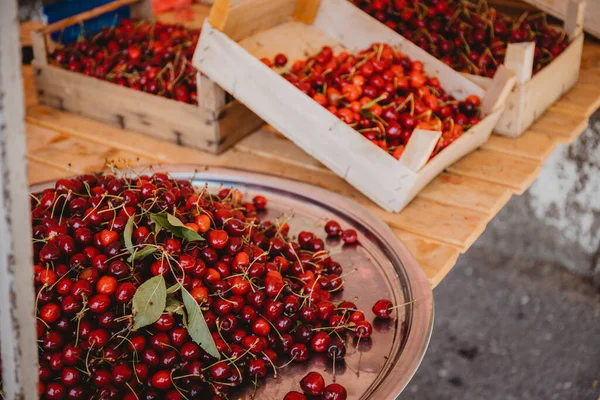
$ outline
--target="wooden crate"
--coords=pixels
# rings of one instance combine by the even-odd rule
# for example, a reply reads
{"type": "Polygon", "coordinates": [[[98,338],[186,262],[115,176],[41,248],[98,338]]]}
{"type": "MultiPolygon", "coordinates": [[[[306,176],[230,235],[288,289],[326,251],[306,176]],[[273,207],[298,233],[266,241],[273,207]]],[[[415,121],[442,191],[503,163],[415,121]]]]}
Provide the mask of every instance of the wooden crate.
{"type": "MultiPolygon", "coordinates": [[[[506,102],[506,108],[494,129],[495,133],[510,137],[519,137],[555,102],[573,87],[578,80],[584,39],[582,28],[585,4],[585,0],[565,0],[565,14],[564,28],[570,39],[570,44],[558,57],[536,74],[533,74],[533,62],[535,47],[535,42],[508,44],[504,65],[517,75],[517,82],[506,102]]],[[[464,74],[471,80],[484,88],[488,87],[493,81],[489,78],[468,74],[464,74]]]]}
{"type": "MultiPolygon", "coordinates": [[[[587,0],[586,6],[586,10],[583,25],[585,31],[599,39],[600,37],[600,1],[596,0],[587,0]]],[[[549,14],[560,19],[565,19],[565,11],[567,7],[568,0],[522,0],[549,14]]]]}
{"type": "Polygon", "coordinates": [[[514,74],[503,68],[487,92],[424,51],[374,20],[345,0],[257,0],[245,1],[217,0],[205,25],[194,56],[194,65],[300,147],[320,161],[386,210],[396,212],[404,208],[419,191],[445,168],[486,141],[503,110],[503,104],[515,81],[514,74]],[[413,136],[399,161],[390,156],[318,104],[260,61],[261,57],[271,57],[280,52],[286,53],[291,61],[314,53],[324,45],[353,50],[363,49],[377,42],[388,43],[413,59],[423,61],[426,74],[438,77],[443,87],[456,98],[463,99],[471,93],[482,97],[485,118],[429,162],[429,156],[439,137],[440,132],[424,131],[413,136]]]}
{"type": "MultiPolygon", "coordinates": [[[[534,75],[533,70],[533,59],[536,43],[528,42],[508,45],[506,58],[504,64],[517,75],[517,81],[512,92],[507,98],[505,110],[494,129],[495,133],[510,137],[519,137],[556,101],[573,87],[578,79],[584,38],[582,31],[585,4],[585,0],[559,0],[565,6],[564,13],[564,27],[570,39],[570,45],[553,62],[534,75]]],[[[532,7],[517,0],[491,0],[490,3],[505,7],[519,9],[532,7]]],[[[465,73],[464,75],[470,80],[486,90],[491,84],[493,79],[465,73]]],[[[545,2],[553,0],[531,0],[530,2],[545,2]]],[[[588,0],[599,4],[600,0],[588,0]]],[[[386,26],[392,33],[394,31],[386,26]]]]}
{"type": "Polygon", "coordinates": [[[236,100],[226,102],[226,92],[206,77],[199,73],[197,77],[198,93],[198,106],[135,90],[48,64],[47,54],[57,45],[49,38],[50,34],[126,5],[130,5],[132,17],[146,19],[152,18],[149,0],[119,0],[52,24],[32,32],[34,55],[33,63],[35,83],[39,101],[44,104],[107,122],[161,139],[219,154],[262,124],[261,119],[236,100]]]}

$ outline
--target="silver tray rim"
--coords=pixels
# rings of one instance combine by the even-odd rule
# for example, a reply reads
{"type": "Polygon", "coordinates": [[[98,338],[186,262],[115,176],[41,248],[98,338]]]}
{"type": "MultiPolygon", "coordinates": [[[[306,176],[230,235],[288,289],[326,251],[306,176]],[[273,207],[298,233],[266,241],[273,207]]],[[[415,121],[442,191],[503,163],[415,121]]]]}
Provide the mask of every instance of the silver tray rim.
{"type": "MultiPolygon", "coordinates": [[[[412,378],[420,365],[428,347],[432,335],[434,316],[433,292],[428,280],[415,258],[396,236],[388,225],[366,208],[353,200],[323,188],[309,184],[267,174],[239,169],[198,164],[157,164],[143,165],[117,172],[124,177],[142,173],[165,172],[178,179],[190,179],[236,185],[275,190],[293,197],[307,200],[319,207],[336,211],[368,228],[386,247],[388,251],[397,256],[396,260],[390,260],[396,270],[386,271],[386,278],[419,301],[410,305],[410,325],[402,327],[397,326],[395,330],[401,330],[403,334],[395,335],[393,349],[397,354],[386,363],[376,380],[361,397],[361,399],[393,399],[398,397],[412,378]],[[405,282],[401,280],[399,274],[404,275],[405,282]],[[402,342],[402,350],[398,348],[402,342]]],[[[31,192],[37,192],[55,185],[56,179],[30,185],[31,192]]],[[[98,172],[113,172],[107,170],[98,172]]]]}

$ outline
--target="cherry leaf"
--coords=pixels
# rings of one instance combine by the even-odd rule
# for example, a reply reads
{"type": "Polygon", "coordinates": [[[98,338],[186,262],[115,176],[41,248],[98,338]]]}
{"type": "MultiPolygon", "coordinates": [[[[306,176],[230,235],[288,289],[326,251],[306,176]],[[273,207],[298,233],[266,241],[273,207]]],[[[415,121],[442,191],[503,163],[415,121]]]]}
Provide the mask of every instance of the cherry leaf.
{"type": "Polygon", "coordinates": [[[134,252],[132,239],[134,220],[134,216],[130,216],[128,220],[124,229],[124,240],[125,246],[129,253],[133,254],[134,252]]]}
{"type": "Polygon", "coordinates": [[[128,259],[128,262],[131,263],[135,260],[141,260],[145,258],[147,256],[152,254],[158,250],[157,247],[153,246],[147,246],[139,250],[134,250],[134,251],[128,259]]]}
{"type": "Polygon", "coordinates": [[[202,241],[205,239],[193,230],[184,225],[183,222],[173,215],[168,213],[162,214],[155,214],[150,216],[151,220],[155,223],[155,232],[160,231],[160,228],[164,228],[169,231],[175,236],[187,240],[188,242],[197,241],[202,241]]]}
{"type": "Polygon", "coordinates": [[[176,283],[168,288],[166,292],[168,293],[166,294],[172,294],[178,291],[181,286],[179,283],[176,283]]]}
{"type": "Polygon", "coordinates": [[[177,299],[172,295],[168,295],[166,301],[165,311],[171,314],[175,313],[179,315],[184,316],[183,306],[184,306],[182,302],[177,299]]]}
{"type": "Polygon", "coordinates": [[[221,357],[213,338],[204,318],[200,307],[196,301],[186,289],[182,287],[182,297],[187,313],[187,322],[186,326],[191,338],[203,349],[209,354],[219,360],[221,357]]]}
{"type": "Polygon", "coordinates": [[[167,296],[166,291],[166,286],[164,278],[161,274],[148,280],[138,287],[133,298],[133,304],[134,322],[133,331],[156,322],[160,317],[165,309],[167,296]]]}

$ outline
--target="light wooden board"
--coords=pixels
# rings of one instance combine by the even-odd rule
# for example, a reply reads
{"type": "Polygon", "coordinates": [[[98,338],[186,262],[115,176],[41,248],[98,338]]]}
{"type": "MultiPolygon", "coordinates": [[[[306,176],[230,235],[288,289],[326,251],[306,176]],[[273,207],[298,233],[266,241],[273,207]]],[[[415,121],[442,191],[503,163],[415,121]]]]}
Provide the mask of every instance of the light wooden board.
{"type": "Polygon", "coordinates": [[[539,133],[532,131],[526,131],[521,137],[513,139],[497,135],[492,135],[482,148],[485,150],[491,150],[531,159],[543,162],[552,152],[555,148],[558,142],[556,138],[544,133],[539,133]]]}
{"type": "Polygon", "coordinates": [[[432,287],[436,287],[440,283],[455,264],[460,254],[458,250],[450,246],[433,242],[429,240],[395,228],[394,232],[398,237],[406,246],[419,262],[421,267],[427,276],[432,287]]]}
{"type": "Polygon", "coordinates": [[[448,173],[442,173],[429,184],[423,190],[418,197],[435,201],[442,204],[452,205],[476,211],[493,216],[507,203],[512,194],[511,190],[505,186],[465,176],[456,175],[448,173]]]}
{"type": "Polygon", "coordinates": [[[515,194],[522,194],[533,183],[540,171],[542,164],[536,161],[503,153],[493,151],[479,150],[468,155],[448,168],[448,171],[456,174],[473,177],[487,181],[504,185],[512,189],[515,194]]]}
{"type": "Polygon", "coordinates": [[[581,114],[587,118],[589,118],[600,106],[600,82],[596,82],[596,84],[579,84],[553,104],[551,108],[553,110],[559,110],[563,112],[567,112],[577,114],[581,114]]]}
{"type": "Polygon", "coordinates": [[[560,142],[570,144],[586,129],[589,123],[587,118],[580,114],[573,114],[568,112],[564,112],[560,109],[550,108],[544,115],[529,128],[529,131],[539,133],[546,134],[555,138],[560,142]]]}
{"type": "Polygon", "coordinates": [[[181,19],[181,13],[176,11],[169,11],[161,13],[157,16],[157,20],[166,23],[177,24],[181,24],[190,29],[200,29],[203,23],[205,18],[208,17],[210,10],[210,6],[203,4],[192,4],[191,6],[190,13],[191,19],[181,19]]]}
{"type": "Polygon", "coordinates": [[[44,163],[33,160],[28,157],[28,179],[30,184],[34,184],[52,180],[56,180],[68,175],[69,171],[63,169],[48,165],[44,163]]]}

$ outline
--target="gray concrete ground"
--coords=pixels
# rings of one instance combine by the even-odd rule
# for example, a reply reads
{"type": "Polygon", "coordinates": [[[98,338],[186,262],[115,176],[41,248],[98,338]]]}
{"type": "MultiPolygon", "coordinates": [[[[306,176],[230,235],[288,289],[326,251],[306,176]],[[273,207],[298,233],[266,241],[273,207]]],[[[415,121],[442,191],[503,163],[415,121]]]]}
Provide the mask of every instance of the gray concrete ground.
{"type": "Polygon", "coordinates": [[[432,342],[421,367],[404,393],[400,396],[400,400],[528,400],[532,399],[589,400],[600,400],[600,294],[593,289],[589,279],[581,278],[561,267],[544,262],[503,255],[488,248],[477,247],[470,250],[434,292],[436,303],[436,318],[432,342]]]}

